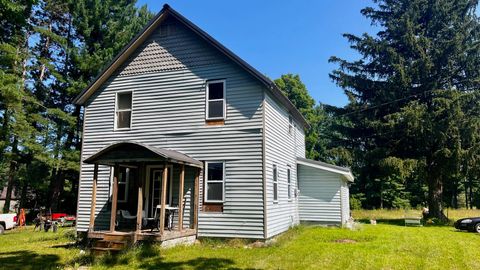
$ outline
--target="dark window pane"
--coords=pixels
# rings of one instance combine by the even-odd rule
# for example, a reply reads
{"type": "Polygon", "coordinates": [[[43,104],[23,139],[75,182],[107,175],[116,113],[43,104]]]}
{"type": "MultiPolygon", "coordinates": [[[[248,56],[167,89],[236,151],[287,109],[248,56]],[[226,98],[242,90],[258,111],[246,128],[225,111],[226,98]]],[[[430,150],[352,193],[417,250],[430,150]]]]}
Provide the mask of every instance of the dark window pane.
{"type": "Polygon", "coordinates": [[[120,201],[125,201],[126,199],[125,195],[126,189],[126,184],[119,184],[118,187],[118,194],[117,199],[120,201]]]}
{"type": "Polygon", "coordinates": [[[290,169],[287,169],[287,180],[290,185],[291,180],[290,171],[290,169]]]}
{"type": "Polygon", "coordinates": [[[219,101],[209,101],[209,106],[208,117],[211,118],[223,117],[224,107],[223,99],[219,101]]]}
{"type": "Polygon", "coordinates": [[[223,183],[208,183],[207,200],[219,200],[219,201],[223,200],[223,183]]]}
{"type": "Polygon", "coordinates": [[[277,182],[277,168],[275,165],[273,168],[273,181],[276,182],[277,182]]]}
{"type": "Polygon", "coordinates": [[[131,109],[132,99],[132,94],[131,92],[127,92],[125,93],[118,93],[117,98],[117,109],[121,109],[119,110],[126,109],[131,109]]]}
{"type": "Polygon", "coordinates": [[[273,189],[274,195],[274,200],[278,200],[278,184],[275,182],[274,181],[273,187],[274,191],[273,189]]]}
{"type": "Polygon", "coordinates": [[[210,180],[223,180],[223,163],[208,163],[208,174],[207,179],[210,180]]]}
{"type": "Polygon", "coordinates": [[[208,85],[209,91],[208,89],[209,94],[208,99],[223,99],[224,87],[223,81],[218,83],[212,83],[208,84],[208,85]]]}
{"type": "Polygon", "coordinates": [[[130,111],[126,111],[122,112],[117,112],[117,128],[128,128],[130,127],[130,123],[131,113],[130,111]]]}

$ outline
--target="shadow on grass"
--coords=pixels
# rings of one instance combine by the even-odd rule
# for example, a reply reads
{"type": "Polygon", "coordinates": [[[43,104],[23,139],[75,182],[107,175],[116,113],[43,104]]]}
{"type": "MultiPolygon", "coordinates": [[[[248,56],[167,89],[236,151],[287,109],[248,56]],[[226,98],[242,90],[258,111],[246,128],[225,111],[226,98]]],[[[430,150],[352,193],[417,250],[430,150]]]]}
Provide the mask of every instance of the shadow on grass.
{"type": "Polygon", "coordinates": [[[207,270],[220,269],[242,269],[234,266],[234,261],[230,259],[216,258],[206,258],[200,257],[186,261],[178,262],[166,262],[162,260],[162,258],[157,259],[149,262],[145,262],[140,265],[141,268],[150,270],[157,269],[185,269],[186,267],[194,269],[203,269],[207,270]]]}
{"type": "MultiPolygon", "coordinates": [[[[401,226],[405,226],[405,220],[403,219],[376,219],[377,224],[384,224],[401,226]]],[[[368,219],[359,219],[358,221],[362,223],[369,224],[370,224],[370,220],[368,219]]]]}
{"type": "Polygon", "coordinates": [[[15,270],[16,269],[56,269],[60,267],[59,261],[60,257],[56,255],[50,254],[38,254],[34,252],[30,251],[16,251],[12,252],[6,252],[0,253],[0,268],[3,269],[15,270]]]}
{"type": "Polygon", "coordinates": [[[232,259],[218,258],[208,258],[200,257],[189,260],[176,262],[167,262],[161,254],[161,250],[157,249],[154,244],[143,244],[136,247],[136,252],[130,257],[128,253],[123,256],[113,255],[108,255],[101,257],[97,263],[103,266],[112,267],[116,265],[128,265],[133,256],[139,263],[138,268],[149,270],[158,269],[167,269],[178,270],[187,268],[190,269],[204,269],[208,270],[219,269],[230,269],[235,270],[244,268],[235,267],[235,263],[232,259]]]}

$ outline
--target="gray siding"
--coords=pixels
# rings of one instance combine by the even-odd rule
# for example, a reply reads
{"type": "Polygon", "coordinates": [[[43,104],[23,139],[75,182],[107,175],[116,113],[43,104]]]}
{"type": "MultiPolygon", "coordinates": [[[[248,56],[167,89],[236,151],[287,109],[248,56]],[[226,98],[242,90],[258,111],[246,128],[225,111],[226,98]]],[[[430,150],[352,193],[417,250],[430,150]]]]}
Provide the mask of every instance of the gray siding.
{"type": "MultiPolygon", "coordinates": [[[[199,236],[209,236],[263,238],[262,139],[262,113],[263,87],[242,69],[235,65],[181,25],[177,25],[174,31],[166,36],[161,36],[157,30],[117,73],[108,80],[87,103],[86,108],[82,160],[109,144],[124,140],[133,140],[154,146],[177,150],[199,160],[218,160],[226,162],[226,176],[224,213],[215,214],[199,212],[199,236]],[[224,126],[205,126],[205,83],[207,79],[226,79],[227,118],[224,126]],[[123,90],[133,90],[132,128],[128,131],[114,131],[114,121],[115,93],[123,90]]],[[[79,198],[77,231],[87,231],[90,208],[93,166],[82,163],[79,198]]],[[[101,167],[99,177],[99,189],[97,195],[97,212],[104,208],[108,217],[108,204],[109,168],[101,167]]],[[[201,177],[200,199],[202,197],[203,176],[201,177]]],[[[108,227],[108,218],[102,225],[108,227]]],[[[170,20],[168,24],[176,24],[170,20]]]]}
{"type": "Polygon", "coordinates": [[[300,145],[297,150],[297,144],[303,140],[303,132],[298,129],[290,134],[289,131],[289,112],[275,100],[270,94],[266,93],[265,98],[265,131],[266,170],[267,184],[266,188],[267,196],[267,238],[274,236],[299,223],[298,210],[298,198],[296,198],[294,190],[297,185],[297,177],[296,158],[297,154],[304,156],[304,145],[300,145]],[[276,164],[278,169],[278,201],[274,203],[273,186],[273,165],[276,164]],[[292,199],[288,201],[287,176],[287,169],[289,165],[291,170],[292,199]]]}
{"type": "Polygon", "coordinates": [[[300,220],[305,221],[317,222],[329,224],[340,224],[342,219],[341,212],[341,187],[344,182],[341,175],[315,168],[298,164],[299,187],[300,191],[299,202],[299,208],[300,220]]]}

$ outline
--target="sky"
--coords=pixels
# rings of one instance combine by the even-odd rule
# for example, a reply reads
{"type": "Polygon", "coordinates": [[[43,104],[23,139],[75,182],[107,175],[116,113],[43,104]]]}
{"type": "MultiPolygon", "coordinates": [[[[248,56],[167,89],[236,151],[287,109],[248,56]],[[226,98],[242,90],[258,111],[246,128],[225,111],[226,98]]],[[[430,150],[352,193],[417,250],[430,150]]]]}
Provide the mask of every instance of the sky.
{"type": "Polygon", "coordinates": [[[354,50],[350,49],[348,42],[342,37],[342,33],[350,33],[359,35],[365,32],[372,33],[375,29],[371,26],[369,21],[360,14],[360,10],[366,6],[371,5],[371,1],[345,0],[310,0],[294,1],[280,0],[270,1],[248,0],[236,1],[206,0],[202,1],[172,0],[165,2],[154,0],[138,0],[138,5],[147,5],[150,11],[156,13],[161,10],[162,6],[166,3],[209,34],[262,73],[273,79],[279,78],[283,74],[291,73],[299,75],[310,93],[317,102],[338,106],[343,106],[347,104],[348,100],[342,89],[329,79],[329,73],[336,68],[336,64],[328,63],[328,59],[333,55],[348,60],[358,59],[359,55],[354,50]]]}

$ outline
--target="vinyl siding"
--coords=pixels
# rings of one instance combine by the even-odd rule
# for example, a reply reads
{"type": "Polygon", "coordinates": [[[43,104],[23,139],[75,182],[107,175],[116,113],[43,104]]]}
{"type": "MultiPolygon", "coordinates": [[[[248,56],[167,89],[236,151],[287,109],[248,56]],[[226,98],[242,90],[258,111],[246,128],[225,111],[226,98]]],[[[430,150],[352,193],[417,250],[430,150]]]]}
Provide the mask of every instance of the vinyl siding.
{"type": "MultiPolygon", "coordinates": [[[[290,135],[289,130],[289,112],[267,92],[265,96],[265,156],[266,163],[267,221],[267,238],[274,236],[287,230],[291,227],[299,223],[298,208],[298,200],[295,195],[295,187],[297,187],[297,179],[296,158],[297,154],[304,156],[304,145],[296,146],[304,140],[303,135],[303,131],[295,130],[290,135]],[[278,171],[278,201],[274,202],[273,183],[273,167],[274,163],[277,167],[278,171]],[[292,199],[288,201],[287,169],[290,164],[291,173],[292,199]]],[[[295,126],[299,127],[298,122],[295,126]]]]}
{"type": "Polygon", "coordinates": [[[306,221],[330,224],[340,224],[342,219],[341,196],[341,188],[344,181],[341,177],[341,175],[329,172],[320,169],[298,164],[299,187],[300,191],[299,202],[299,212],[301,221],[306,221]]]}
{"type": "MultiPolygon", "coordinates": [[[[131,140],[158,147],[176,150],[202,161],[209,160],[226,161],[225,200],[223,213],[216,214],[199,212],[199,236],[263,238],[262,131],[262,104],[264,88],[254,79],[242,69],[231,62],[181,25],[176,25],[175,31],[164,37],[156,30],[121,69],[111,76],[87,103],[86,108],[82,160],[108,145],[118,141],[131,140]],[[227,114],[224,126],[206,126],[205,121],[205,83],[211,79],[226,79],[227,114]],[[132,89],[133,97],[132,125],[129,131],[114,131],[115,92],[132,89]]],[[[87,231],[90,209],[93,165],[82,164],[79,197],[77,231],[87,231]]],[[[99,173],[99,182],[97,196],[97,220],[98,226],[108,227],[109,220],[108,203],[109,167],[101,167],[99,173]]],[[[200,176],[200,204],[203,197],[203,174],[200,176]]],[[[168,24],[176,24],[173,20],[168,24]]],[[[189,192],[185,194],[190,199],[189,192]]]]}

